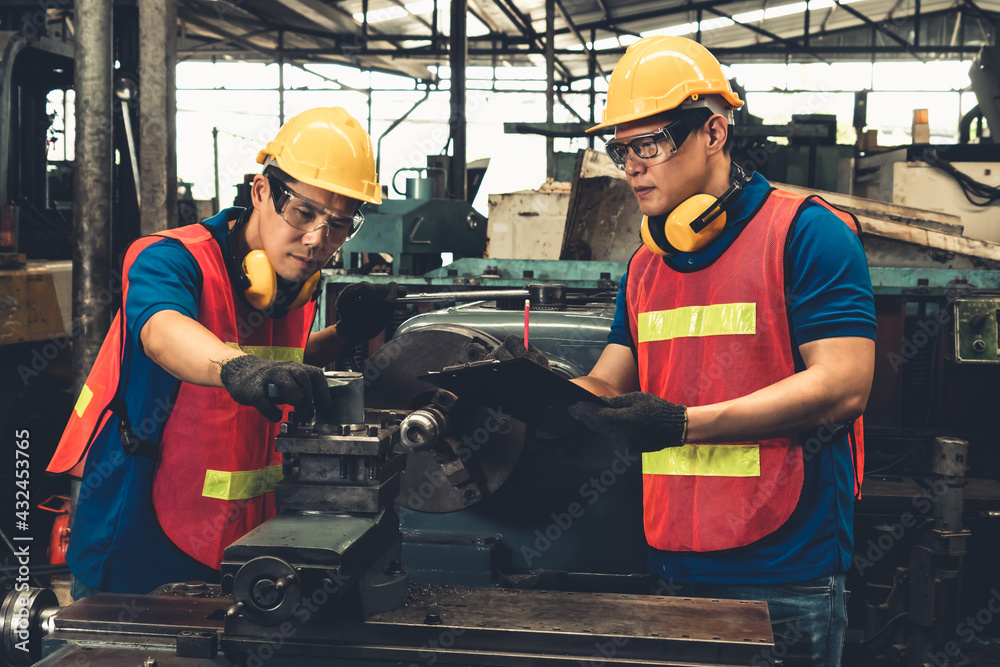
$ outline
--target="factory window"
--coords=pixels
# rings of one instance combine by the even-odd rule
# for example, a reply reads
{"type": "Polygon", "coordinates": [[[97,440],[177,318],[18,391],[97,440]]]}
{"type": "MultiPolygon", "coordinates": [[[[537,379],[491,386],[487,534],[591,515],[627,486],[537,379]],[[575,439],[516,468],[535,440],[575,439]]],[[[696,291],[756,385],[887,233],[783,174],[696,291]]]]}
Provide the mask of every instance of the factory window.
{"type": "Polygon", "coordinates": [[[46,113],[52,120],[46,136],[47,148],[47,158],[49,162],[73,161],[75,155],[74,151],[75,133],[75,91],[71,89],[66,91],[60,90],[53,90],[47,95],[46,113]]]}

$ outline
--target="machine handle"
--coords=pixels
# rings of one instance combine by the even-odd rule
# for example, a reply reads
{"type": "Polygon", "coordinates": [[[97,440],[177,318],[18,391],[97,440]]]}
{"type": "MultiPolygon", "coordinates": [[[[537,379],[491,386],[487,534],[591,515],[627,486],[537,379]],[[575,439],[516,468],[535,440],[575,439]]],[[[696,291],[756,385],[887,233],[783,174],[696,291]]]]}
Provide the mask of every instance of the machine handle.
{"type": "Polygon", "coordinates": [[[424,216],[418,216],[415,221],[408,238],[408,242],[415,245],[431,245],[432,241],[430,240],[417,240],[415,237],[418,230],[424,220],[424,216]]]}
{"type": "Polygon", "coordinates": [[[396,178],[399,173],[412,171],[417,173],[424,172],[426,175],[429,169],[425,168],[403,167],[397,170],[393,175],[391,182],[393,190],[400,195],[405,195],[404,191],[399,190],[396,184],[396,178]]]}

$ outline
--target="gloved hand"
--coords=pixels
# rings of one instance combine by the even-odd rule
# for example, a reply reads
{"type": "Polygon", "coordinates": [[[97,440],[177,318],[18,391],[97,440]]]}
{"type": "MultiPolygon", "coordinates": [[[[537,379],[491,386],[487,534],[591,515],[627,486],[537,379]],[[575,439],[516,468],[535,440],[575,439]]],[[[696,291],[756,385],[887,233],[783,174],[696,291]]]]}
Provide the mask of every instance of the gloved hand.
{"type": "Polygon", "coordinates": [[[501,361],[525,357],[547,369],[550,367],[548,359],[536,348],[529,343],[529,347],[525,348],[522,338],[514,334],[511,334],[507,336],[502,344],[485,355],[484,360],[499,360],[501,361]]]}
{"type": "Polygon", "coordinates": [[[355,344],[366,342],[380,333],[388,324],[396,307],[397,298],[406,295],[407,289],[392,282],[385,284],[374,284],[366,281],[349,285],[340,292],[336,304],[339,319],[336,324],[338,334],[350,343],[355,344]]]}
{"type": "Polygon", "coordinates": [[[314,415],[314,407],[323,413],[332,408],[328,386],[323,370],[318,367],[291,361],[268,361],[249,354],[235,357],[223,363],[220,374],[223,385],[237,403],[255,408],[271,422],[281,421],[282,412],[268,395],[268,384],[275,384],[281,396],[281,402],[292,405],[299,416],[307,421],[314,415]]]}
{"type": "Polygon", "coordinates": [[[633,453],[649,452],[684,445],[687,425],[686,406],[671,403],[650,393],[633,392],[606,399],[611,407],[603,407],[587,402],[578,402],[569,407],[569,415],[581,421],[592,431],[612,436],[633,453]]]}

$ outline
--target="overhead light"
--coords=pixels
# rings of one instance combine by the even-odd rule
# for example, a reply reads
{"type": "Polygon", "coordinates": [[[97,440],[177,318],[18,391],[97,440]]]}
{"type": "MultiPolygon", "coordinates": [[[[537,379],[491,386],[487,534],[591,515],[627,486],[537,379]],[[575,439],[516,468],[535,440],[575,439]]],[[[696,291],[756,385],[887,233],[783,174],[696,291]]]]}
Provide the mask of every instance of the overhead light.
{"type": "MultiPolygon", "coordinates": [[[[414,2],[407,3],[403,6],[392,6],[376,10],[369,10],[367,18],[367,24],[373,24],[403,18],[411,14],[416,15],[433,13],[434,3],[430,0],[417,0],[414,2]]],[[[365,13],[355,13],[352,18],[360,22],[364,22],[365,18],[365,13]]]]}
{"type": "MultiPolygon", "coordinates": [[[[804,13],[807,4],[805,1],[750,11],[734,15],[732,20],[724,17],[719,17],[702,20],[699,27],[699,22],[690,22],[666,27],[641,33],[642,37],[659,35],[674,36],[683,36],[700,32],[706,32],[732,26],[738,23],[742,24],[753,23],[763,20],[804,13]]],[[[835,6],[834,0],[809,0],[808,7],[810,11],[825,9],[835,6]]],[[[852,4],[862,0],[840,0],[840,4],[852,4]]]]}

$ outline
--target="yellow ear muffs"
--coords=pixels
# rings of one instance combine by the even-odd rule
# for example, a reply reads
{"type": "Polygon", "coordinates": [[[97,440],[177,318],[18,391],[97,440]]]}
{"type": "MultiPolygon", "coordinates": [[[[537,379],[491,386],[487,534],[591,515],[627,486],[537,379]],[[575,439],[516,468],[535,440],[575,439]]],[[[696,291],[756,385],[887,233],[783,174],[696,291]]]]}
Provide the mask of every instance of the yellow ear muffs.
{"type": "Polygon", "coordinates": [[[675,208],[668,216],[664,225],[664,232],[670,244],[680,252],[694,252],[704,247],[718,236],[726,225],[726,215],[724,209],[706,225],[702,226],[698,223],[707,217],[706,213],[712,213],[711,209],[718,205],[719,199],[707,194],[697,194],[687,199],[675,208]]]}
{"type": "MultiPolygon", "coordinates": [[[[653,253],[659,255],[670,255],[677,251],[671,248],[663,248],[654,240],[651,225],[648,216],[644,216],[642,222],[640,230],[640,237],[645,247],[653,253]]],[[[662,222],[662,218],[654,218],[654,225],[657,222],[662,222]]],[[[662,227],[658,226],[658,231],[662,232],[662,227]]]]}
{"type": "Polygon", "coordinates": [[[722,200],[707,194],[698,194],[687,199],[679,205],[668,216],[644,216],[640,230],[640,236],[644,245],[654,254],[668,256],[681,252],[694,252],[706,246],[722,232],[726,224],[726,215],[722,204],[722,200]]]}
{"type": "Polygon", "coordinates": [[[249,287],[244,291],[245,296],[252,307],[258,310],[266,310],[272,306],[277,294],[277,283],[276,274],[264,250],[253,250],[244,258],[242,266],[243,271],[249,282],[249,287]]]}
{"type": "Polygon", "coordinates": [[[653,254],[664,255],[672,255],[678,252],[692,253],[708,245],[724,231],[727,221],[726,210],[740,195],[748,179],[742,169],[734,163],[731,167],[731,185],[723,195],[719,198],[706,194],[697,194],[685,200],[666,216],[644,217],[640,230],[640,236],[643,243],[653,254]]]}
{"type": "MultiPolygon", "coordinates": [[[[269,309],[274,304],[277,294],[277,279],[276,274],[264,250],[253,250],[243,260],[242,268],[249,284],[244,293],[247,300],[253,308],[263,311],[269,309]]],[[[304,282],[295,298],[286,310],[290,311],[302,307],[312,296],[322,275],[318,270],[304,282]]]]}
{"type": "Polygon", "coordinates": [[[640,236],[644,245],[652,252],[659,255],[673,255],[679,252],[694,252],[706,246],[722,232],[726,224],[726,215],[724,210],[718,210],[720,200],[708,194],[699,194],[689,198],[680,204],[667,216],[644,217],[640,230],[640,236]]]}
{"type": "Polygon", "coordinates": [[[289,306],[287,310],[294,310],[303,306],[311,297],[315,290],[321,276],[320,271],[317,271],[304,282],[297,296],[289,306]]]}

